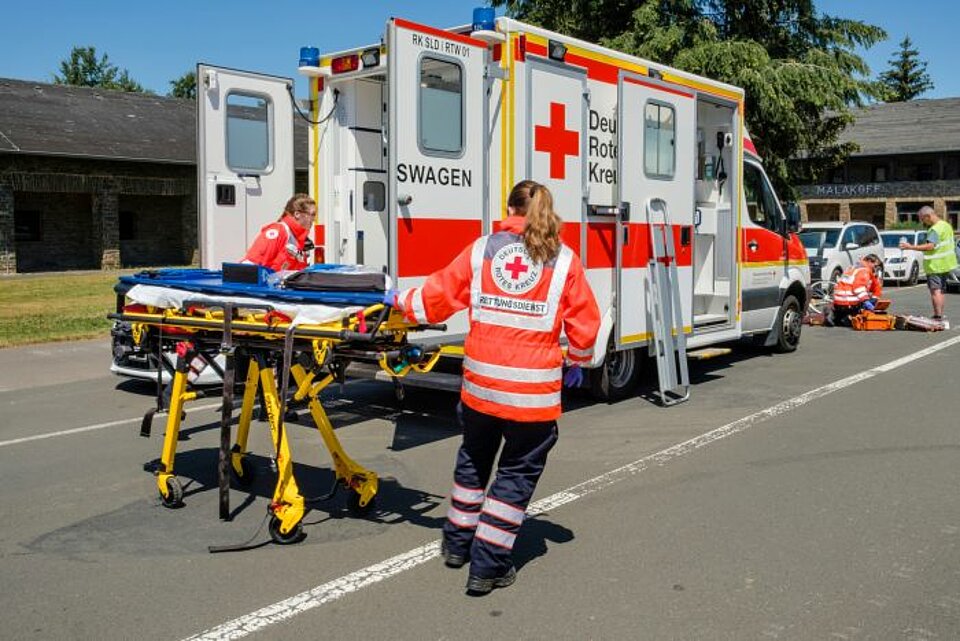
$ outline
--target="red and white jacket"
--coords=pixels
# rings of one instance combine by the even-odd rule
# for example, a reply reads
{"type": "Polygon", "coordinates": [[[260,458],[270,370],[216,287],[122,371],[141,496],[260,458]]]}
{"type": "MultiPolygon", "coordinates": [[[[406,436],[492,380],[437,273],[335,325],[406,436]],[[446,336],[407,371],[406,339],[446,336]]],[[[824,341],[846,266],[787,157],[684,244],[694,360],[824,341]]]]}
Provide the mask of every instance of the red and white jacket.
{"type": "Polygon", "coordinates": [[[874,271],[869,268],[859,266],[848,268],[838,280],[833,291],[833,305],[841,307],[860,305],[872,297],[879,298],[882,292],[882,286],[874,271]]]}
{"type": "Polygon", "coordinates": [[[501,231],[478,239],[463,251],[449,266],[430,275],[423,286],[406,290],[398,296],[397,306],[411,322],[439,324],[463,308],[469,308],[470,324],[464,347],[462,401],[474,410],[513,421],[536,422],[555,420],[560,415],[563,359],[559,338],[562,329],[568,341],[567,358],[572,365],[591,361],[600,324],[600,312],[579,258],[564,244],[557,257],[544,264],[534,262],[527,253],[523,241],[524,217],[509,217],[501,223],[501,231]]]}
{"type": "Polygon", "coordinates": [[[293,216],[286,214],[281,220],[270,224],[263,227],[254,242],[249,248],[243,261],[267,267],[275,272],[285,270],[300,270],[308,267],[307,254],[303,249],[310,229],[302,227],[293,216]]]}

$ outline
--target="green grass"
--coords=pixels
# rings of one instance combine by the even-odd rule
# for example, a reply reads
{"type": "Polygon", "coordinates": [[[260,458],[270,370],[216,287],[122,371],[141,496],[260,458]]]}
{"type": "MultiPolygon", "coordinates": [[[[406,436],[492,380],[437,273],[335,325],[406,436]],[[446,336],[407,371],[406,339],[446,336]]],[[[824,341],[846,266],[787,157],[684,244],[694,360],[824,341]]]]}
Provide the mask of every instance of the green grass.
{"type": "Polygon", "coordinates": [[[111,326],[105,315],[115,310],[115,295],[112,289],[118,278],[118,271],[97,273],[57,274],[47,276],[27,275],[0,277],[0,348],[35,343],[84,339],[107,335],[111,326]]]}

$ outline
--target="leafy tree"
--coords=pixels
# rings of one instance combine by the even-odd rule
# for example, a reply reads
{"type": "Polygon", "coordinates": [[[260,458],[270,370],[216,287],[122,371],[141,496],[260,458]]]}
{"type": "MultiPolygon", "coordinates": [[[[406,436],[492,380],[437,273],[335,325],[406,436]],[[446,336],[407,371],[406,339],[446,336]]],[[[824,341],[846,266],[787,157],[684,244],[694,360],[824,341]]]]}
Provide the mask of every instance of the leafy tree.
{"type": "Polygon", "coordinates": [[[74,46],[71,51],[69,58],[60,62],[60,73],[54,75],[54,84],[94,87],[131,92],[146,92],[139,83],[132,79],[126,69],[121,70],[115,65],[109,62],[108,55],[104,54],[98,58],[95,47],[80,47],[74,46]]]}
{"type": "Polygon", "coordinates": [[[169,82],[171,89],[168,95],[172,97],[195,100],[196,98],[196,75],[195,71],[190,71],[185,73],[180,77],[169,82]]]}
{"type": "Polygon", "coordinates": [[[743,87],[746,92],[746,121],[754,141],[781,196],[793,195],[793,183],[818,176],[826,169],[838,164],[857,147],[852,143],[839,143],[839,135],[853,119],[849,107],[860,105],[864,97],[876,95],[877,85],[868,78],[869,68],[856,52],[858,47],[870,47],[887,36],[882,29],[862,22],[817,13],[814,0],[492,0],[494,6],[506,6],[508,13],[520,19],[651,60],[743,87]],[[787,163],[790,159],[804,157],[805,163],[787,163]]]}
{"type": "Polygon", "coordinates": [[[912,100],[934,87],[932,80],[926,72],[927,62],[919,60],[919,51],[915,49],[909,36],[905,36],[899,45],[899,49],[888,62],[890,68],[879,75],[879,81],[881,88],[881,98],[886,102],[896,102],[912,100]]]}

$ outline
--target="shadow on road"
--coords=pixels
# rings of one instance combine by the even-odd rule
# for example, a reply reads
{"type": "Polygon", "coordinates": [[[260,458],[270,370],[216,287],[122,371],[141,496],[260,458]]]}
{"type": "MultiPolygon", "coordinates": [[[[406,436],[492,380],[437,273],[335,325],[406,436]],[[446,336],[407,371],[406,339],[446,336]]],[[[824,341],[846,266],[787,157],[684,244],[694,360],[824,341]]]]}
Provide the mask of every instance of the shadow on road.
{"type": "Polygon", "coordinates": [[[517,569],[521,569],[525,565],[537,558],[546,555],[549,550],[548,543],[559,544],[570,542],[575,538],[574,534],[570,529],[550,521],[540,515],[526,520],[521,529],[514,548],[514,562],[517,569]]]}

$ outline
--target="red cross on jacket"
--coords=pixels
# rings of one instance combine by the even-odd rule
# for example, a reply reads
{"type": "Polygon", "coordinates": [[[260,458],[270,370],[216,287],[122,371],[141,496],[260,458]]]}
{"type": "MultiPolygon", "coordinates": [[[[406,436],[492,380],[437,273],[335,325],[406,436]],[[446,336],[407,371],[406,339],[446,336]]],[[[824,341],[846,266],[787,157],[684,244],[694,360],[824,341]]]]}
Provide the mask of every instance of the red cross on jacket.
{"type": "Polygon", "coordinates": [[[291,270],[301,270],[308,266],[307,258],[304,247],[309,231],[300,225],[293,216],[287,214],[279,221],[264,226],[248,250],[243,260],[266,267],[274,271],[291,270]]]}

